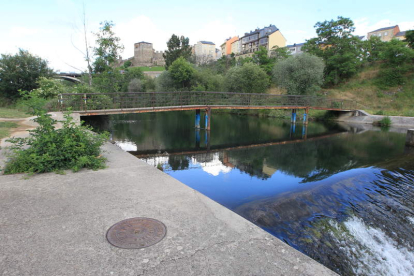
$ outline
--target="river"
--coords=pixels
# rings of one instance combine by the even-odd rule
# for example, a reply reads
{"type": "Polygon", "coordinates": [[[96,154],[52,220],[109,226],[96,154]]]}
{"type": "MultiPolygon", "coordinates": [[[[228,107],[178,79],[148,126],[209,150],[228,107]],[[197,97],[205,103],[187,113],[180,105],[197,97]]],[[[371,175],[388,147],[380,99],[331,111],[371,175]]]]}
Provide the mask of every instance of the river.
{"type": "Polygon", "coordinates": [[[97,129],[109,131],[114,142],[122,148],[237,213],[303,253],[342,275],[414,275],[414,150],[404,146],[405,134],[376,129],[367,131],[362,129],[334,123],[322,123],[310,122],[306,129],[300,122],[294,128],[287,122],[279,119],[244,116],[213,112],[210,132],[194,129],[194,112],[155,113],[85,117],[86,122],[97,129]]]}

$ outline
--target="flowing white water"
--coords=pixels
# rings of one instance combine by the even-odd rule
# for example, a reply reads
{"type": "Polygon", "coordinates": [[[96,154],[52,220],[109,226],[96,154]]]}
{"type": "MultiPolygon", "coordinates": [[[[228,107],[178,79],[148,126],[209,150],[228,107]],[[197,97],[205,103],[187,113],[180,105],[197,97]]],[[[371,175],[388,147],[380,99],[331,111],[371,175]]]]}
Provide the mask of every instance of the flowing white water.
{"type": "MultiPolygon", "coordinates": [[[[338,239],[342,246],[341,248],[350,259],[353,265],[353,270],[356,275],[414,275],[414,252],[405,246],[398,245],[396,241],[379,229],[367,226],[362,219],[356,217],[352,217],[343,223],[349,233],[343,233],[338,239]]],[[[339,230],[339,226],[335,221],[330,223],[339,230]]]]}

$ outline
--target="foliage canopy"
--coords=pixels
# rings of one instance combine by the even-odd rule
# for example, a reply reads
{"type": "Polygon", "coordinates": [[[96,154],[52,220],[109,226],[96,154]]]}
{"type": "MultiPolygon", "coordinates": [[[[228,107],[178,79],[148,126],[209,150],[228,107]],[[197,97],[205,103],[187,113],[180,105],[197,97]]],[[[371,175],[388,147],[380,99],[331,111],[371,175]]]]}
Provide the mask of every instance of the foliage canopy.
{"type": "Polygon", "coordinates": [[[188,36],[187,38],[183,36],[179,37],[174,34],[173,34],[171,38],[169,39],[167,43],[167,47],[168,49],[164,52],[163,56],[166,64],[165,67],[167,69],[171,66],[174,61],[180,57],[182,57],[187,60],[190,59],[191,55],[191,47],[189,44],[189,40],[188,36]]]}
{"type": "Polygon", "coordinates": [[[336,20],[317,22],[315,26],[316,32],[318,36],[307,41],[302,49],[309,53],[323,58],[326,64],[324,75],[326,84],[337,84],[341,81],[349,78],[356,74],[362,64],[362,59],[361,40],[352,34],[355,29],[353,21],[350,19],[339,16],[336,20]]]}
{"type": "Polygon", "coordinates": [[[93,64],[95,74],[96,73],[101,73],[110,69],[112,64],[118,59],[120,52],[122,52],[124,48],[120,42],[120,38],[115,36],[113,29],[114,25],[112,21],[105,21],[100,23],[101,25],[100,32],[95,34],[97,38],[96,41],[97,47],[94,48],[94,54],[96,58],[93,64]]]}
{"type": "Polygon", "coordinates": [[[35,56],[24,50],[20,49],[18,53],[14,55],[2,54],[0,60],[0,96],[2,96],[14,100],[20,97],[19,90],[23,90],[30,91],[39,87],[37,81],[38,77],[51,77],[53,74],[53,70],[48,67],[48,62],[39,57],[35,56]]]}

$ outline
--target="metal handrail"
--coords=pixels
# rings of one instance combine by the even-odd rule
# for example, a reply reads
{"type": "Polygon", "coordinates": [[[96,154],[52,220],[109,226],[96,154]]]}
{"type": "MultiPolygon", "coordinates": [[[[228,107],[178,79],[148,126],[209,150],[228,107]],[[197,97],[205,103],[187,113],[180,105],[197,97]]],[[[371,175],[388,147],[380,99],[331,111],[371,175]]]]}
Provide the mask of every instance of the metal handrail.
{"type": "Polygon", "coordinates": [[[129,108],[149,108],[178,106],[180,107],[196,105],[209,106],[234,106],[255,107],[259,106],[268,107],[290,107],[322,108],[336,110],[355,110],[357,102],[351,100],[333,99],[322,97],[303,95],[279,95],[259,93],[218,92],[209,92],[203,91],[199,92],[193,91],[183,91],[181,92],[128,92],[106,93],[65,93],[59,94],[56,109],[63,110],[70,108],[75,111],[90,110],[122,109],[129,108]]]}

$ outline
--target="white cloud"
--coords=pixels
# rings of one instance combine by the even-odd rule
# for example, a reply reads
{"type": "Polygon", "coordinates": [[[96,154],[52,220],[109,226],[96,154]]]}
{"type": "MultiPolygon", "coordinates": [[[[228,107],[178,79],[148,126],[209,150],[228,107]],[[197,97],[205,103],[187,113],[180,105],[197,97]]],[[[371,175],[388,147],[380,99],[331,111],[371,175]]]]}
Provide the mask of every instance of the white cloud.
{"type": "Polygon", "coordinates": [[[38,29],[30,28],[15,26],[10,29],[9,34],[12,38],[19,38],[27,36],[32,36],[37,34],[41,31],[38,29]]]}
{"type": "Polygon", "coordinates": [[[133,45],[137,42],[144,41],[152,43],[155,50],[157,51],[166,50],[166,43],[168,40],[170,35],[165,32],[158,27],[150,18],[146,16],[141,15],[128,21],[116,24],[114,30],[116,35],[121,38],[121,42],[125,48],[121,56],[125,59],[134,56],[134,50],[133,45]]]}
{"type": "Polygon", "coordinates": [[[234,20],[230,17],[224,22],[221,20],[216,20],[208,22],[201,27],[201,28],[194,31],[189,35],[190,41],[191,44],[195,44],[199,41],[210,41],[216,44],[216,48],[219,48],[220,46],[227,38],[236,36],[241,34],[237,33],[237,27],[231,22],[234,20]]]}

